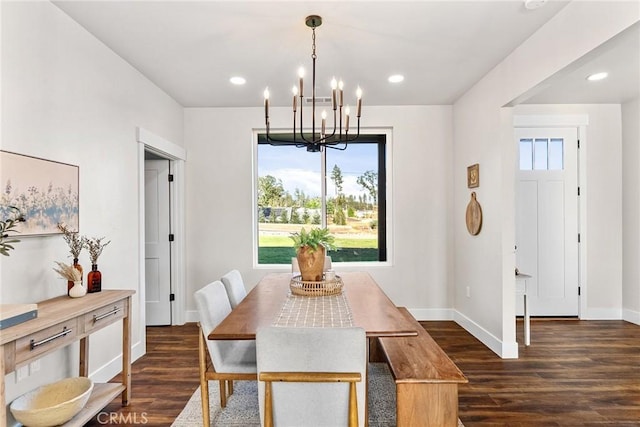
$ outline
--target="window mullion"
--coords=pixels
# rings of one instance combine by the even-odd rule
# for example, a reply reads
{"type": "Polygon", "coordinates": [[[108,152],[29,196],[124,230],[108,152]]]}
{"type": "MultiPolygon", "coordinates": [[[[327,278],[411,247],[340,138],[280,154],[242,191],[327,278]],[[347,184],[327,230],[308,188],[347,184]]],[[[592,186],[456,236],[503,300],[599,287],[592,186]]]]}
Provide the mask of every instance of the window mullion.
{"type": "Polygon", "coordinates": [[[327,207],[326,184],[326,179],[327,175],[326,170],[326,149],[321,151],[320,159],[321,163],[321,217],[321,223],[323,228],[326,228],[328,226],[327,221],[327,207]]]}

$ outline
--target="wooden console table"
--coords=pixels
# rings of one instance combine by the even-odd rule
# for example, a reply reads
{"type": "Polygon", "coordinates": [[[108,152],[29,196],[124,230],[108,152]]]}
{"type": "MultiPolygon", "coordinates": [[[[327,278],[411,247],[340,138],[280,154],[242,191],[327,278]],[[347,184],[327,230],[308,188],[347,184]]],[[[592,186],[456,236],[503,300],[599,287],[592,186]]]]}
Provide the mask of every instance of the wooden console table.
{"type": "Polygon", "coordinates": [[[122,340],[122,383],[105,383],[95,384],[90,398],[84,409],[65,425],[81,427],[121,393],[123,407],[129,404],[131,385],[131,324],[130,319],[133,290],[105,290],[101,292],[89,294],[81,298],[72,298],[61,296],[38,303],[38,317],[0,331],[0,404],[0,426],[6,426],[5,375],[43,356],[79,340],[80,341],[79,376],[89,376],[89,335],[117,321],[122,320],[123,333],[122,340]]]}

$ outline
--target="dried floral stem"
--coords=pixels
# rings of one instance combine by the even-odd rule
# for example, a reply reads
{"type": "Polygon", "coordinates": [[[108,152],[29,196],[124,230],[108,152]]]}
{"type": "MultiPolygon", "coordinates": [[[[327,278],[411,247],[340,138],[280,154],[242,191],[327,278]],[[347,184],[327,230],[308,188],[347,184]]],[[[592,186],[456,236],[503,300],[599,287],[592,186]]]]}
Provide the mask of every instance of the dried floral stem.
{"type": "Polygon", "coordinates": [[[68,265],[61,262],[55,261],[59,268],[53,268],[53,270],[59,274],[62,278],[73,282],[82,280],[82,273],[78,270],[72,265],[68,265]]]}
{"type": "Polygon", "coordinates": [[[71,230],[63,224],[57,224],[57,228],[63,232],[63,237],[66,243],[68,244],[70,252],[75,260],[78,258],[82,249],[85,245],[87,239],[83,236],[80,236],[78,232],[71,230]]]}
{"type": "Polygon", "coordinates": [[[104,237],[97,238],[96,236],[92,238],[86,239],[85,244],[89,251],[90,256],[91,264],[97,264],[98,257],[100,256],[105,246],[106,246],[111,242],[102,243],[102,240],[106,238],[104,237]]]}

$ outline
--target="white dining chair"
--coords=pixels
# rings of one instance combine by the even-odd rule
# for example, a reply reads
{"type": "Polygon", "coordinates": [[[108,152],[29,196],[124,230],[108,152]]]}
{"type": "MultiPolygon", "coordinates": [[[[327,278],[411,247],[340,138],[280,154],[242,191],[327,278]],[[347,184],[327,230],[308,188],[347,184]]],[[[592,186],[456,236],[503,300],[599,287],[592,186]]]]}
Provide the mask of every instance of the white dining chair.
{"type": "Polygon", "coordinates": [[[262,427],[282,427],[349,426],[365,426],[366,384],[367,358],[366,353],[366,338],[364,329],[355,327],[337,328],[310,328],[264,327],[257,330],[256,338],[259,406],[262,427]]]}
{"type": "MultiPolygon", "coordinates": [[[[330,256],[325,256],[323,271],[327,271],[332,269],[332,260],[330,256]]],[[[296,273],[300,272],[299,265],[299,264],[296,257],[292,257],[291,262],[292,269],[292,273],[296,273]]]]}
{"type": "Polygon", "coordinates": [[[239,271],[234,269],[222,276],[221,280],[226,290],[229,300],[232,309],[236,307],[244,298],[247,294],[242,277],[239,271]]]}
{"type": "Polygon", "coordinates": [[[218,280],[205,286],[194,294],[200,318],[199,327],[199,357],[200,379],[203,419],[203,426],[210,427],[208,380],[218,380],[220,389],[220,407],[226,407],[227,397],[233,393],[233,380],[257,380],[255,340],[208,340],[208,334],[232,311],[224,285],[218,280]],[[207,353],[211,361],[210,367],[207,358],[207,353]]]}

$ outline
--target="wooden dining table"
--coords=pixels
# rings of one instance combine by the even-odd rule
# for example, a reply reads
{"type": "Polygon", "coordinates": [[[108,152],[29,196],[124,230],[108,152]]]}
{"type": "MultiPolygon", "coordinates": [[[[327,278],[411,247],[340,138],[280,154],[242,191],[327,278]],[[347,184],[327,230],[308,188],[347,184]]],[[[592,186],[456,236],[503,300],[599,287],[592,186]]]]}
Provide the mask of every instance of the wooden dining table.
{"type": "MultiPolygon", "coordinates": [[[[350,310],[354,326],[363,328],[368,338],[395,336],[417,336],[417,331],[415,325],[408,321],[370,275],[365,272],[346,272],[338,274],[343,283],[343,292],[350,310]]],[[[290,292],[291,273],[270,273],[265,276],[215,329],[208,334],[208,339],[223,340],[255,340],[257,328],[272,326],[287,299],[291,297],[290,292]]]]}
{"type": "MultiPolygon", "coordinates": [[[[377,359],[377,345],[372,345],[380,337],[397,337],[418,336],[416,325],[407,319],[367,272],[344,272],[337,275],[343,283],[342,295],[348,310],[348,322],[353,326],[364,328],[369,343],[367,350],[369,360],[377,359]]],[[[214,330],[209,333],[208,338],[215,340],[254,340],[259,327],[280,326],[283,308],[290,304],[292,299],[302,304],[312,304],[317,300],[315,296],[301,297],[292,295],[290,289],[293,273],[270,273],[265,276],[214,330]]],[[[369,425],[368,415],[365,415],[365,426],[369,425]]],[[[368,403],[365,402],[365,414],[368,414],[368,403]]],[[[368,390],[365,394],[368,401],[368,390]]],[[[305,317],[305,323],[309,319],[305,317]]],[[[368,389],[368,383],[364,386],[368,389]]]]}

